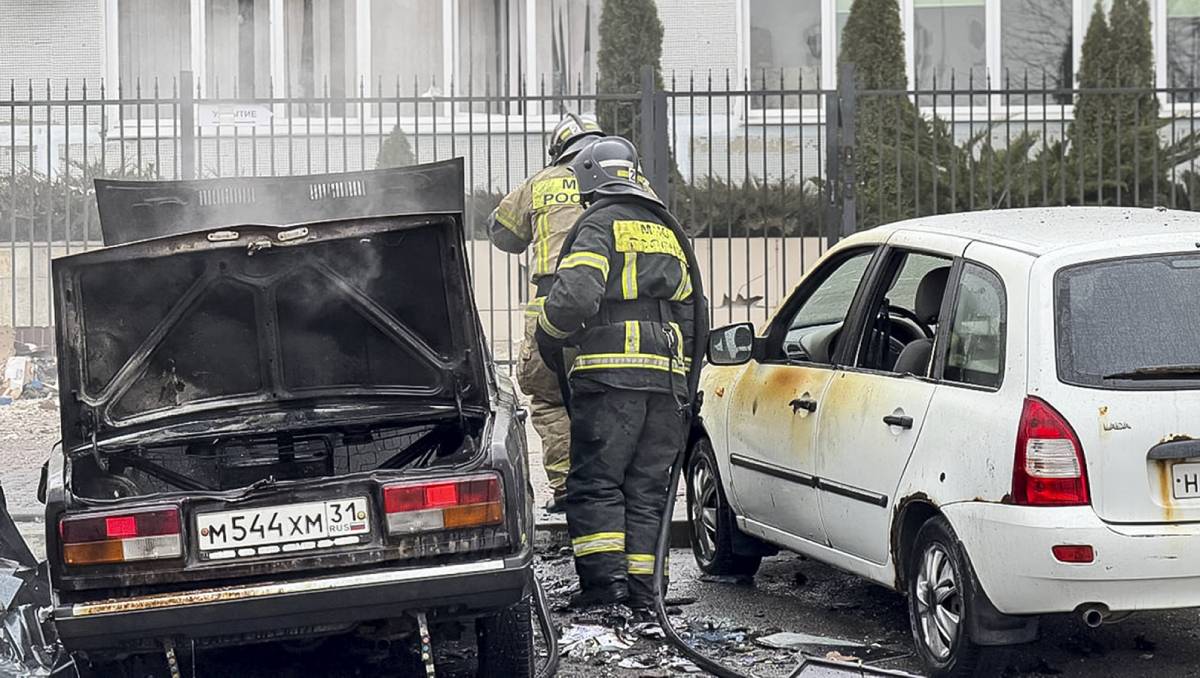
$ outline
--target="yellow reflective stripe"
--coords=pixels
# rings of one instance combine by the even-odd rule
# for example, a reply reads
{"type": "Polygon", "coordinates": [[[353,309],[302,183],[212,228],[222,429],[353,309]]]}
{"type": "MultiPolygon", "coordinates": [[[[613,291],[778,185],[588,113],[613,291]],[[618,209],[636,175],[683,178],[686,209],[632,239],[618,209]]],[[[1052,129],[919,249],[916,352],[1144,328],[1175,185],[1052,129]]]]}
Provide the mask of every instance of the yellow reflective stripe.
{"type": "Polygon", "coordinates": [[[617,552],[623,552],[625,547],[625,534],[621,532],[602,532],[582,536],[572,539],[573,552],[576,557],[581,557],[598,553],[617,552]]]}
{"type": "Polygon", "coordinates": [[[679,263],[681,278],[679,285],[672,296],[670,301],[681,301],[687,299],[692,294],[692,287],[689,273],[685,262],[681,261],[679,263]]]}
{"type": "Polygon", "coordinates": [[[610,268],[609,262],[607,257],[597,253],[585,251],[573,252],[565,257],[560,265],[560,269],[566,269],[581,266],[588,266],[596,269],[601,272],[602,276],[607,280],[610,268]]]}
{"type": "Polygon", "coordinates": [[[601,532],[581,536],[572,539],[572,545],[584,544],[605,539],[617,539],[624,540],[625,536],[625,532],[601,532]]]}
{"type": "Polygon", "coordinates": [[[549,216],[547,212],[543,211],[538,213],[536,217],[536,233],[537,237],[536,260],[534,270],[534,274],[547,274],[552,272],[550,261],[549,246],[550,229],[549,226],[549,216]]]}
{"type": "Polygon", "coordinates": [[[637,252],[626,252],[624,255],[624,262],[622,276],[622,293],[623,299],[632,300],[638,298],[637,270],[637,252]]]}
{"type": "Polygon", "coordinates": [[[517,216],[506,210],[498,209],[496,212],[496,221],[509,230],[518,234],[519,224],[517,216]]]}
{"type": "Polygon", "coordinates": [[[558,339],[565,339],[570,334],[561,330],[552,324],[543,309],[539,314],[538,319],[538,324],[540,328],[553,338],[558,339]]]}
{"type": "Polygon", "coordinates": [[[544,307],[545,297],[537,297],[528,302],[525,308],[525,315],[533,317],[541,314],[544,307]]]}
{"type": "Polygon", "coordinates": [[[640,323],[636,321],[625,321],[625,352],[629,354],[635,354],[640,352],[640,323]]]}
{"type": "Polygon", "coordinates": [[[655,562],[655,556],[652,554],[626,554],[628,574],[639,575],[653,575],[655,562]]]}
{"type": "Polygon", "coordinates": [[[649,369],[661,371],[673,371],[678,374],[685,375],[689,360],[672,360],[667,357],[653,354],[633,353],[616,353],[614,354],[584,354],[577,357],[572,366],[571,372],[588,370],[605,369],[649,369]]]}

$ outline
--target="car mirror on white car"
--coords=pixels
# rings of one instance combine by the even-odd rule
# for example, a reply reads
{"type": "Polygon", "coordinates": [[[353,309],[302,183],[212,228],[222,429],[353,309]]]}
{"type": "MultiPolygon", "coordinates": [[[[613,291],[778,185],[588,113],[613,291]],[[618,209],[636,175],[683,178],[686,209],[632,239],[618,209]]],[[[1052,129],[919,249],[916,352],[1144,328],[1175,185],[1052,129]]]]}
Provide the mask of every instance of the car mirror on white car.
{"type": "Polygon", "coordinates": [[[749,361],[754,355],[755,333],[753,323],[739,323],[714,330],[709,334],[708,353],[708,359],[711,364],[718,365],[740,365],[749,361]]]}

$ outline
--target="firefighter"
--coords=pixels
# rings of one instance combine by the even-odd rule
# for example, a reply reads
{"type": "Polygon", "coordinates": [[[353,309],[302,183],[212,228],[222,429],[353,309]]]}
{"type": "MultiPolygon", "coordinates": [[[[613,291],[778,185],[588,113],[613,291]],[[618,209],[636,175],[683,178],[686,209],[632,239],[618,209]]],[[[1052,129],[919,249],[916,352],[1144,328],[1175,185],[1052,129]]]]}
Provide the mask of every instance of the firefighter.
{"type": "Polygon", "coordinates": [[[544,467],[553,495],[545,507],[550,513],[563,511],[569,460],[569,422],[556,376],[544,363],[534,343],[534,331],[541,305],[549,288],[563,241],[582,212],[576,182],[567,165],[581,149],[603,135],[602,129],[593,121],[569,113],[555,126],[548,151],[551,163],[505,197],[491,217],[490,237],[494,245],[505,252],[520,254],[533,247],[530,276],[533,289],[526,314],[517,378],[523,392],[529,396],[532,421],[542,441],[544,467]]]}
{"type": "Polygon", "coordinates": [[[564,248],[556,276],[538,319],[537,340],[549,352],[568,344],[578,352],[570,369],[571,463],[567,484],[566,513],[581,590],[573,602],[577,607],[625,602],[636,608],[653,605],[652,578],[659,523],[666,499],[670,465],[685,442],[684,409],[693,328],[692,275],[678,237],[666,223],[671,218],[639,172],[637,153],[632,144],[620,137],[604,137],[581,151],[571,163],[584,205],[593,205],[580,219],[564,248]]]}

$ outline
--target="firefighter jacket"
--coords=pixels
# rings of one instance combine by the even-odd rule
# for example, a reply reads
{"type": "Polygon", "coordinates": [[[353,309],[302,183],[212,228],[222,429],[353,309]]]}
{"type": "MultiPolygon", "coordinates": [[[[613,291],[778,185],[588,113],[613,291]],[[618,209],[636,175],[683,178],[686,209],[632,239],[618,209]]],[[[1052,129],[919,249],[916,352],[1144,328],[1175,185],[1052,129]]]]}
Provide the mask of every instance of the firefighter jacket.
{"type": "Polygon", "coordinates": [[[497,248],[510,253],[521,254],[532,244],[530,279],[534,283],[554,273],[559,253],[568,234],[582,212],[576,180],[566,164],[547,166],[510,193],[501,201],[490,229],[490,239],[497,248]]]}
{"type": "Polygon", "coordinates": [[[693,332],[692,279],[683,250],[673,231],[662,223],[648,206],[636,198],[601,205],[577,225],[578,232],[568,252],[563,252],[557,275],[538,317],[540,331],[550,339],[571,344],[579,349],[570,371],[572,380],[583,379],[614,388],[685,394],[693,332]]]}

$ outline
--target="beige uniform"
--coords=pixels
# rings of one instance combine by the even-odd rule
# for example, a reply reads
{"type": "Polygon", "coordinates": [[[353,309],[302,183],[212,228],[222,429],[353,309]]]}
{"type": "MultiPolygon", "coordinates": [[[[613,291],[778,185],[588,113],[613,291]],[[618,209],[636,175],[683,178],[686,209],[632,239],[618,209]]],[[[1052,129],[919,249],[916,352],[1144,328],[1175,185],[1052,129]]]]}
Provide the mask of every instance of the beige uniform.
{"type": "Polygon", "coordinates": [[[530,250],[531,281],[534,285],[525,314],[524,337],[519,360],[517,378],[522,390],[529,396],[533,424],[542,441],[544,465],[551,488],[557,495],[565,492],[570,450],[570,422],[564,406],[557,376],[543,362],[533,337],[544,298],[537,293],[537,283],[554,273],[562,245],[583,210],[580,206],[575,178],[565,165],[552,165],[540,171],[504,198],[497,209],[491,232],[491,240],[503,250],[515,253],[530,250]]]}

